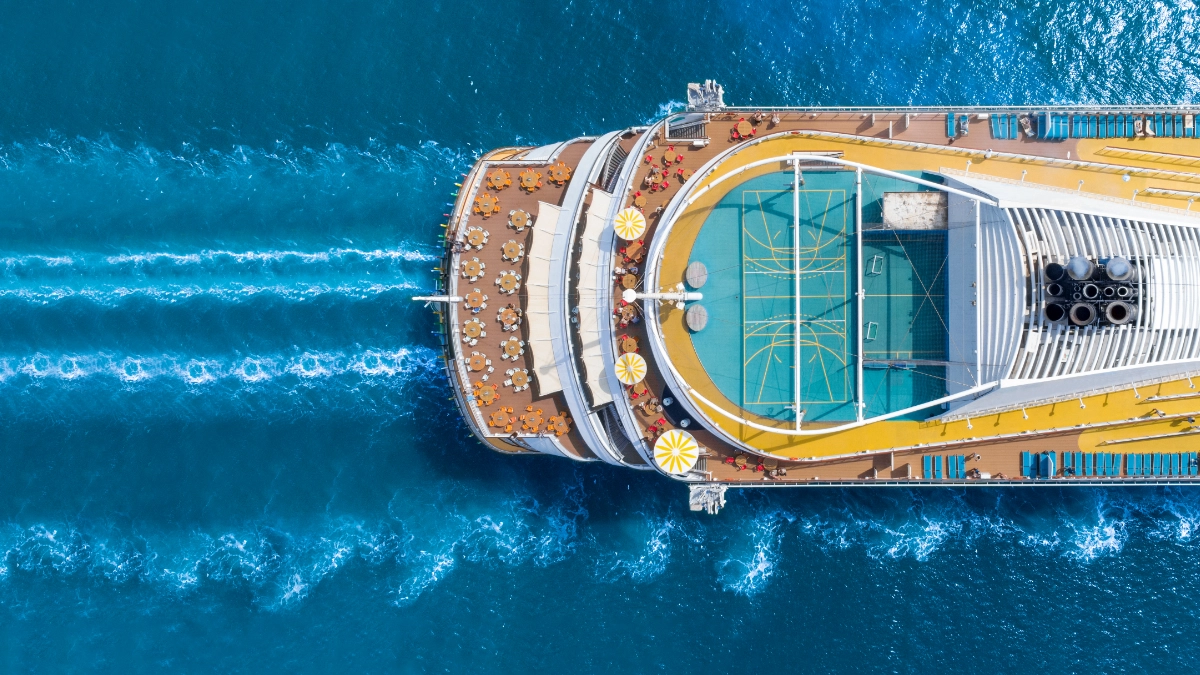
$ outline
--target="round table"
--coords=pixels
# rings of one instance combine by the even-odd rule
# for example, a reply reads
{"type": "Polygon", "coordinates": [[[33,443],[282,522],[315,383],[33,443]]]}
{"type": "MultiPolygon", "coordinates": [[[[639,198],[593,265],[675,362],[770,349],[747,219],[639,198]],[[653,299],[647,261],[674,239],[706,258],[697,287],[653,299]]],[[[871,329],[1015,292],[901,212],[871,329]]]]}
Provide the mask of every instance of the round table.
{"type": "Polygon", "coordinates": [[[649,390],[643,379],[643,381],[636,382],[632,387],[633,392],[639,396],[640,396],[648,392],[649,390]]]}
{"type": "Polygon", "coordinates": [[[632,319],[636,314],[636,308],[632,305],[628,305],[620,309],[620,316],[623,321],[628,321],[632,319]]]}
{"type": "Polygon", "coordinates": [[[472,229],[467,232],[467,242],[472,246],[478,247],[484,245],[487,240],[487,232],[482,229],[472,229]]]}
{"type": "Polygon", "coordinates": [[[628,336],[621,338],[621,354],[629,354],[638,351],[638,343],[637,338],[632,338],[628,336]]]}
{"type": "Polygon", "coordinates": [[[483,331],[483,325],[478,321],[473,320],[464,324],[463,329],[464,334],[469,338],[476,339],[480,337],[483,331]]]}
{"type": "Polygon", "coordinates": [[[564,183],[570,179],[570,173],[571,169],[564,162],[559,162],[553,166],[548,170],[549,176],[551,180],[557,183],[564,183]]]}
{"type": "Polygon", "coordinates": [[[473,354],[468,357],[468,367],[471,371],[475,372],[483,370],[486,366],[486,362],[487,360],[485,356],[481,354],[473,354]]]}
{"type": "Polygon", "coordinates": [[[491,405],[496,399],[496,392],[490,387],[483,387],[478,394],[478,398],[486,405],[491,405]]]}
{"type": "Polygon", "coordinates": [[[632,259],[637,258],[643,249],[643,245],[640,240],[630,243],[626,248],[625,255],[632,259]]]}
{"type": "Polygon", "coordinates": [[[511,293],[517,289],[520,284],[515,274],[511,273],[506,273],[500,277],[500,287],[503,291],[511,293]]]}
{"type": "Polygon", "coordinates": [[[463,272],[466,277],[471,278],[477,278],[482,272],[482,264],[477,260],[470,260],[463,262],[463,272]]]}
{"type": "Polygon", "coordinates": [[[646,199],[645,195],[638,195],[634,197],[632,204],[636,207],[640,209],[646,207],[646,199]]]}
{"type": "Polygon", "coordinates": [[[686,182],[693,175],[692,171],[688,169],[684,169],[680,174],[681,180],[686,182]]]}
{"type": "Polygon", "coordinates": [[[478,290],[474,290],[466,296],[466,304],[473,309],[482,307],[484,300],[484,296],[482,292],[478,290]]]}
{"type": "Polygon", "coordinates": [[[500,320],[503,325],[508,326],[516,325],[519,321],[520,317],[516,310],[507,307],[500,312],[500,320]]]}
{"type": "Polygon", "coordinates": [[[526,370],[517,370],[512,374],[511,379],[514,387],[523,387],[529,385],[529,376],[526,370]]]}
{"type": "Polygon", "coordinates": [[[623,288],[628,289],[634,289],[637,285],[638,279],[635,275],[631,274],[624,274],[621,279],[621,284],[623,288]]]}
{"type": "Polygon", "coordinates": [[[488,214],[498,210],[499,199],[488,193],[486,193],[477,198],[479,206],[483,214],[488,214]]]}
{"type": "Polygon", "coordinates": [[[510,215],[509,223],[518,231],[522,231],[530,224],[530,216],[525,210],[515,210],[510,215]]]}
{"type": "Polygon", "coordinates": [[[514,262],[518,261],[522,254],[521,245],[515,241],[507,241],[502,248],[504,258],[514,262]]]}
{"type": "Polygon", "coordinates": [[[504,410],[495,410],[490,416],[490,425],[494,427],[504,427],[508,422],[508,417],[504,410]]]}
{"type": "Polygon", "coordinates": [[[740,120],[735,127],[736,130],[740,136],[745,137],[750,135],[752,131],[752,125],[748,122],[744,120],[740,120]]]}
{"type": "Polygon", "coordinates": [[[778,460],[771,458],[767,458],[762,460],[763,468],[769,471],[778,468],[778,460]]]}
{"type": "Polygon", "coordinates": [[[510,338],[503,343],[503,350],[506,355],[510,357],[515,357],[519,355],[522,348],[519,341],[515,338],[510,338]]]}
{"type": "Polygon", "coordinates": [[[735,459],[735,465],[739,467],[744,467],[747,463],[747,456],[743,454],[738,454],[735,459]]]}
{"type": "Polygon", "coordinates": [[[674,162],[675,156],[675,152],[668,152],[663,155],[662,160],[664,166],[668,166],[674,162]]]}
{"type": "Polygon", "coordinates": [[[519,173],[519,179],[521,187],[530,190],[534,189],[537,185],[539,175],[531,169],[527,169],[519,173]]]}
{"type": "Polygon", "coordinates": [[[650,180],[651,186],[656,188],[658,186],[663,182],[663,178],[661,173],[656,171],[650,174],[650,180]]]}
{"type": "Polygon", "coordinates": [[[489,176],[489,183],[491,187],[497,190],[501,190],[509,184],[510,176],[504,169],[498,169],[489,176]]]}

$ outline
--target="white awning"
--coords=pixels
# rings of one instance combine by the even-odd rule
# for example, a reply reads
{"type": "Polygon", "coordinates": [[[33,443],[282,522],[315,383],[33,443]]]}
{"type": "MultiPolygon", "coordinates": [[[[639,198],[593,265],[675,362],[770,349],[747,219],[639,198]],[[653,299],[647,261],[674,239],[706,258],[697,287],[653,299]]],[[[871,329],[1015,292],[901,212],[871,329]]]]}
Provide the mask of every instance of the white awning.
{"type": "Polygon", "coordinates": [[[551,265],[555,232],[561,209],[557,206],[539,201],[539,211],[534,224],[531,242],[527,257],[529,262],[525,288],[527,298],[524,323],[528,331],[527,345],[531,353],[534,369],[534,380],[539,396],[561,391],[562,387],[553,350],[550,328],[552,319],[549,298],[549,272],[551,265]]]}
{"type": "Polygon", "coordinates": [[[599,190],[593,190],[582,240],[582,249],[579,257],[580,279],[579,331],[583,348],[581,356],[586,370],[587,383],[592,395],[593,404],[597,406],[611,402],[613,397],[605,370],[606,366],[601,343],[603,338],[600,321],[608,320],[612,299],[611,285],[600,278],[600,264],[603,253],[601,242],[612,200],[612,194],[599,190]]]}

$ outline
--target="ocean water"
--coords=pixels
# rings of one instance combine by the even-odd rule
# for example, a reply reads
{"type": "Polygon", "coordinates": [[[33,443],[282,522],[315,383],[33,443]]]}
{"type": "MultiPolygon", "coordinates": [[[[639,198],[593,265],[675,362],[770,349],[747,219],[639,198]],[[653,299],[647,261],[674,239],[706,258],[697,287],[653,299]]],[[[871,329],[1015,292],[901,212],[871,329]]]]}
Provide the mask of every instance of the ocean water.
{"type": "Polygon", "coordinates": [[[554,459],[497,457],[469,437],[448,397],[429,312],[406,299],[432,283],[440,221],[455,181],[481,151],[503,144],[548,142],[644,122],[681,105],[687,82],[716,77],[735,103],[862,104],[1196,102],[1200,95],[1200,10],[1192,1],[1075,3],[849,0],[814,2],[524,3],[96,0],[0,4],[0,672],[648,672],[652,671],[1185,672],[1194,669],[1200,588],[1200,491],[1190,489],[818,490],[733,493],[719,516],[688,513],[684,488],[652,475],[554,459]]]}

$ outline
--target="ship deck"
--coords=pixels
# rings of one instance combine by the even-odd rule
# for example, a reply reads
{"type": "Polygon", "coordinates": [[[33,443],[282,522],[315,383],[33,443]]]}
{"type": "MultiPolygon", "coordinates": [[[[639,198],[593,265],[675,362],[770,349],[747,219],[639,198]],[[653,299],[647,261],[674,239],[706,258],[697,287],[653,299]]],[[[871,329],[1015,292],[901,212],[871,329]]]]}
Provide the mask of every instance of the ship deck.
{"type": "MultiPolygon", "coordinates": [[[[777,165],[756,170],[698,203],[675,222],[663,259],[661,279],[682,279],[688,263],[702,258],[712,273],[704,292],[711,321],[704,332],[689,332],[681,310],[664,309],[660,327],[675,368],[703,396],[769,427],[794,428],[799,399],[806,429],[854,419],[849,392],[857,324],[875,325],[863,346],[866,415],[931,399],[944,382],[947,342],[944,265],[948,252],[942,233],[863,232],[861,262],[847,242],[854,225],[846,198],[853,171],[806,173],[798,219],[793,207],[790,170],[777,165]],[[852,301],[854,267],[864,265],[864,299],[861,322],[852,301]],[[802,222],[801,247],[794,246],[793,221],[802,222]],[[800,363],[799,379],[790,363],[800,363]]],[[[737,165],[796,152],[831,154],[875,167],[918,175],[960,172],[1126,200],[1173,209],[1191,207],[1187,195],[1200,191],[1200,177],[1187,167],[1200,165],[1200,139],[1132,138],[1042,140],[991,138],[984,120],[974,124],[968,137],[947,138],[944,113],[780,111],[778,123],[755,122],[758,140],[733,140],[725,130],[754,117],[749,109],[707,115],[708,144],[664,137],[661,124],[650,129],[644,145],[632,133],[620,140],[624,152],[640,150],[628,192],[615,194],[623,206],[636,206],[647,215],[647,229],[638,248],[649,247],[672,197],[695,184],[675,178],[677,171],[696,172],[720,154],[742,143],[755,144],[733,155],[737,165]],[[652,181],[665,155],[670,155],[672,178],[667,185],[652,181]],[[1159,173],[1129,177],[1122,167],[1153,169],[1159,173]]],[[[753,448],[747,453],[699,425],[688,428],[705,450],[698,469],[716,481],[744,484],[902,481],[928,483],[925,456],[963,455],[968,467],[1000,480],[1020,479],[1023,452],[1177,452],[1200,406],[1185,375],[1141,384],[1141,389],[1120,388],[974,418],[937,420],[924,413],[816,437],[786,436],[712,414],[719,431],[753,448]],[[754,468],[786,468],[786,474],[769,478],[754,468]]],[[[645,412],[646,400],[673,397],[650,345],[647,322],[621,320],[620,277],[612,288],[613,335],[631,339],[649,366],[643,387],[616,392],[618,404],[628,405],[641,440],[647,444],[678,423],[681,411],[645,412]]],[[[503,393],[499,405],[567,412],[562,395],[536,396],[536,389],[503,393]]],[[[544,188],[530,194],[513,188],[499,194],[505,208],[535,209],[563,190],[544,188]]],[[[490,271],[511,267],[492,244],[475,253],[490,271]]],[[[595,458],[574,429],[560,440],[577,459],[595,458]]],[[[497,215],[483,222],[496,244],[515,235],[497,215]]],[[[561,153],[568,165],[582,156],[587,143],[578,142],[561,153]]],[[[614,250],[613,266],[633,267],[644,262],[614,250]]],[[[906,189],[880,179],[865,188],[878,193],[906,189]]],[[[478,178],[463,190],[467,200],[485,190],[478,178]]],[[[471,215],[455,225],[459,231],[482,220],[471,215]]],[[[451,315],[451,331],[459,330],[462,316],[451,315]]],[[[495,406],[478,406],[483,420],[495,406]]],[[[528,275],[528,259],[519,268],[528,275]]]]}

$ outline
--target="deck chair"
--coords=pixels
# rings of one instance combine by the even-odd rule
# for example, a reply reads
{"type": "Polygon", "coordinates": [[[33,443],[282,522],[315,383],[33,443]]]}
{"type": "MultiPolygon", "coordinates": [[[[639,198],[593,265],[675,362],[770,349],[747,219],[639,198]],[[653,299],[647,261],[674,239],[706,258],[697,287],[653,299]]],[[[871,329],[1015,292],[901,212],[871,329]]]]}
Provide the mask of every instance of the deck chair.
{"type": "Polygon", "coordinates": [[[1022,464],[1021,475],[1024,477],[1032,477],[1031,464],[1031,453],[1024,450],[1021,454],[1021,460],[1022,464]]]}
{"type": "Polygon", "coordinates": [[[1115,453],[1113,456],[1113,460],[1111,464],[1113,477],[1122,475],[1122,469],[1123,455],[1119,453],[1115,453]]]}
{"type": "Polygon", "coordinates": [[[1178,453],[1172,453],[1171,466],[1171,473],[1176,476],[1181,475],[1180,468],[1180,457],[1178,453]]]}
{"type": "Polygon", "coordinates": [[[1068,475],[1073,468],[1073,453],[1064,451],[1061,454],[1061,464],[1063,469],[1064,475],[1068,475]]]}
{"type": "Polygon", "coordinates": [[[1085,468],[1084,473],[1085,476],[1093,476],[1093,468],[1094,462],[1093,453],[1084,453],[1084,464],[1085,468]]]}
{"type": "Polygon", "coordinates": [[[969,126],[970,120],[969,115],[964,114],[959,116],[959,134],[962,136],[969,136],[969,126]]]}
{"type": "Polygon", "coordinates": [[[1127,470],[1130,475],[1140,475],[1140,462],[1141,456],[1136,454],[1132,454],[1128,456],[1127,465],[1127,470]]]}
{"type": "Polygon", "coordinates": [[[934,477],[939,480],[943,478],[943,456],[934,456],[934,477]]]}
{"type": "Polygon", "coordinates": [[[1163,455],[1160,453],[1155,453],[1153,463],[1153,475],[1158,476],[1162,475],[1163,455]]]}
{"type": "Polygon", "coordinates": [[[923,457],[923,463],[924,475],[926,479],[932,478],[933,473],[932,468],[932,456],[927,455],[923,457]]]}
{"type": "Polygon", "coordinates": [[[992,136],[996,139],[1006,139],[1007,137],[1006,123],[1007,121],[1003,115],[991,115],[989,119],[992,136]]]}
{"type": "Polygon", "coordinates": [[[947,125],[946,132],[948,138],[954,138],[957,136],[956,129],[956,115],[953,113],[947,113],[947,125]]]}

